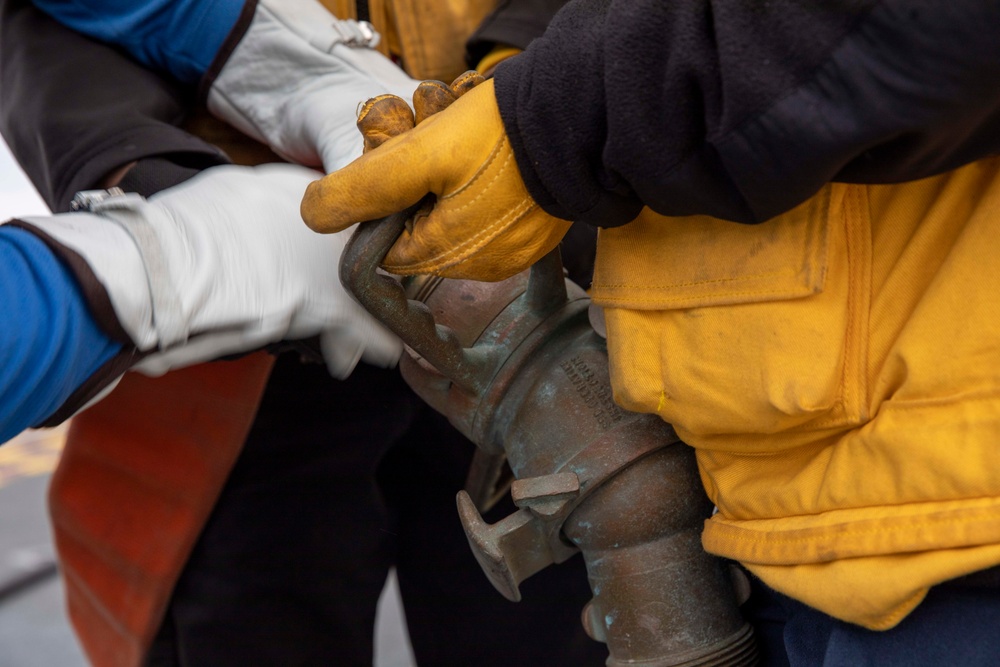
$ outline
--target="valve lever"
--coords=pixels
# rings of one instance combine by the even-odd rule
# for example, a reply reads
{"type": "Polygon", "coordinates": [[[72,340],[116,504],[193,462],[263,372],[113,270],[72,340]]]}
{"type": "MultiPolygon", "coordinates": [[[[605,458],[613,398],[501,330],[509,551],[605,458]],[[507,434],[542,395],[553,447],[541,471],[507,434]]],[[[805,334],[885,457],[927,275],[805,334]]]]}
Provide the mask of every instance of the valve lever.
{"type": "Polygon", "coordinates": [[[489,524],[484,521],[468,493],[460,491],[456,497],[460,519],[473,553],[492,584],[505,597],[512,601],[520,601],[519,583],[550,565],[563,562],[579,550],[574,547],[551,538],[551,529],[529,509],[522,509],[493,524],[489,524]]]}

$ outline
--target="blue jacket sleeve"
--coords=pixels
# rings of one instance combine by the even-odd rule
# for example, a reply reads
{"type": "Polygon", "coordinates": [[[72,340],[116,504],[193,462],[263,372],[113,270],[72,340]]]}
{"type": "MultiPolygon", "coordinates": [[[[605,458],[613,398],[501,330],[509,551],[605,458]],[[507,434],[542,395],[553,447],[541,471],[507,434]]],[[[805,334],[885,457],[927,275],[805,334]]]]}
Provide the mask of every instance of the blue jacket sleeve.
{"type": "Polygon", "coordinates": [[[0,232],[0,325],[0,445],[26,428],[39,424],[68,399],[75,389],[123,348],[101,331],[87,309],[81,292],[70,272],[48,249],[41,240],[23,230],[2,226],[0,232]]]}
{"type": "Polygon", "coordinates": [[[122,47],[142,64],[170,74],[181,82],[196,84],[209,68],[238,21],[245,7],[252,10],[254,0],[32,0],[37,7],[68,27],[100,41],[122,47]]]}

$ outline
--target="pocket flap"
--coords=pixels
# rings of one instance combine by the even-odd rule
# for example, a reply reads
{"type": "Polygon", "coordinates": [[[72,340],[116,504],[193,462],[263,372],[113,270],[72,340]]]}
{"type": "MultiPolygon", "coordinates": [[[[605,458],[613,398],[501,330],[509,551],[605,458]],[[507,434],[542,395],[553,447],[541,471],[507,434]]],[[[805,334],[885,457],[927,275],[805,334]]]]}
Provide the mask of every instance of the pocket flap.
{"type": "Polygon", "coordinates": [[[830,195],[827,189],[790,211],[759,225],[743,225],[704,216],[664,217],[645,208],[636,220],[626,226],[600,230],[592,297],[598,305],[644,310],[687,308],[800,298],[822,291],[826,273],[828,241],[827,237],[830,195]]]}

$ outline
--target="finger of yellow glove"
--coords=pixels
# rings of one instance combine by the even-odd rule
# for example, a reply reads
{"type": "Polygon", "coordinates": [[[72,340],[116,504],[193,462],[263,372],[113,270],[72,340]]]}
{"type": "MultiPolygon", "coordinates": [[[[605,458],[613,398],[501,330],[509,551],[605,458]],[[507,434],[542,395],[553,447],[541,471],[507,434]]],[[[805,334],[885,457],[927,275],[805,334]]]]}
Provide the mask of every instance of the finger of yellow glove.
{"type": "Polygon", "coordinates": [[[429,80],[420,82],[413,94],[413,105],[415,121],[418,125],[431,116],[442,111],[452,104],[459,97],[451,87],[440,81],[429,80]]]}
{"type": "Polygon", "coordinates": [[[364,138],[364,152],[374,149],[392,137],[397,136],[415,127],[414,113],[404,99],[390,94],[384,94],[368,100],[363,104],[358,114],[357,126],[364,138]]]}
{"type": "Polygon", "coordinates": [[[444,110],[460,97],[486,80],[475,70],[470,70],[457,77],[450,85],[439,81],[424,81],[419,84],[413,95],[413,105],[416,124],[420,124],[429,117],[444,110]]]}
{"type": "Polygon", "coordinates": [[[486,80],[477,70],[468,70],[456,78],[450,85],[451,90],[455,93],[456,97],[460,97],[470,90],[482,83],[486,80]]]}
{"type": "Polygon", "coordinates": [[[343,168],[309,185],[302,202],[301,213],[307,225],[315,231],[328,233],[342,230],[360,221],[378,218],[406,209],[430,192],[444,198],[467,186],[491,159],[499,141],[505,137],[491,82],[487,82],[463,96],[444,112],[434,115],[412,130],[390,139],[343,168]]]}

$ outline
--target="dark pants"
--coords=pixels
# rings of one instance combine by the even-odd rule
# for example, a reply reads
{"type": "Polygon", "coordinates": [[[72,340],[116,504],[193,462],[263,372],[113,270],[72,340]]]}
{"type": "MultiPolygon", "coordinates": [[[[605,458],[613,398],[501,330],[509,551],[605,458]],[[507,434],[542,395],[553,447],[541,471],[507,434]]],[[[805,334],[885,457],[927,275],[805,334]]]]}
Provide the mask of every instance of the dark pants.
{"type": "MultiPolygon", "coordinates": [[[[360,366],[345,383],[330,379],[321,365],[301,365],[294,355],[281,355],[248,442],[181,577],[149,664],[158,667],[332,666],[371,665],[376,604],[390,566],[396,568],[415,655],[422,666],[563,666],[602,665],[607,650],[584,635],[578,615],[590,596],[582,558],[545,570],[523,584],[523,602],[511,604],[492,588],[471,553],[455,511],[455,494],[463,485],[473,446],[407,389],[397,373],[360,366]]],[[[512,508],[506,507],[486,518],[494,522],[512,508]]]]}
{"type": "Polygon", "coordinates": [[[752,597],[743,607],[744,614],[755,627],[764,658],[762,665],[769,667],[993,667],[1000,665],[1000,587],[959,580],[933,587],[923,602],[896,627],[885,631],[873,631],[837,620],[772,590],[754,579],[752,597]]]}

